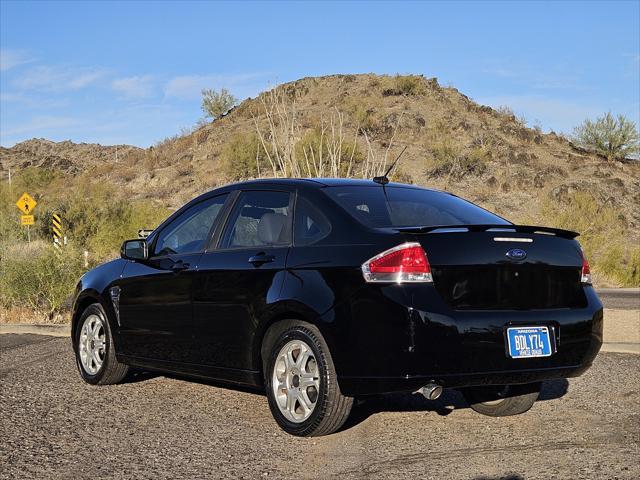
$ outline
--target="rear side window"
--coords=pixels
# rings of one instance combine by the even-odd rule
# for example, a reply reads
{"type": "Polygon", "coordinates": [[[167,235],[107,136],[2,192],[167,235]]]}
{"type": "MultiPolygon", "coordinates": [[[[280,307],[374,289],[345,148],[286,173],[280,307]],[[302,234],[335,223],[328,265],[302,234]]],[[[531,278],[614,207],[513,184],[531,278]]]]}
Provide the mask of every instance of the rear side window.
{"type": "Polygon", "coordinates": [[[227,226],[223,237],[222,248],[234,248],[268,246],[289,245],[291,240],[290,194],[286,192],[266,191],[247,191],[240,195],[227,226]]]}
{"type": "Polygon", "coordinates": [[[295,245],[300,246],[310,245],[315,243],[326,237],[331,232],[331,224],[324,214],[309,201],[306,198],[299,196],[296,203],[294,234],[294,239],[295,245]]]}
{"type": "Polygon", "coordinates": [[[422,189],[401,187],[361,186],[343,186],[341,187],[331,187],[324,189],[335,201],[360,222],[367,226],[376,228],[391,227],[477,225],[488,224],[510,224],[506,220],[472,203],[450,194],[422,189]]]}

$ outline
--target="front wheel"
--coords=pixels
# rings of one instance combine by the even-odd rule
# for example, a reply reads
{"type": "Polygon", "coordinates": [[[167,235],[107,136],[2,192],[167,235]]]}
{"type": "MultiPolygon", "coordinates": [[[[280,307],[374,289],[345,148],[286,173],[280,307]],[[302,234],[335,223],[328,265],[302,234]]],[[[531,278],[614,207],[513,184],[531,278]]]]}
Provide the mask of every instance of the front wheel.
{"type": "Polygon", "coordinates": [[[340,428],[348,418],[353,404],[353,398],[343,396],[338,385],[334,364],[326,342],[317,328],[311,324],[295,321],[284,321],[276,324],[267,332],[263,346],[264,371],[266,391],[271,411],[275,419],[283,430],[296,436],[318,436],[331,434],[340,428]]]}
{"type": "Polygon", "coordinates": [[[75,335],[75,350],[77,367],[82,378],[87,383],[97,385],[105,385],[119,383],[127,375],[129,367],[117,361],[113,344],[113,339],[108,321],[104,310],[100,304],[95,303],[88,306],[81,315],[75,335]]]}
{"type": "Polygon", "coordinates": [[[515,415],[523,413],[529,410],[538,398],[541,387],[541,382],[531,384],[517,385],[489,386],[470,387],[462,390],[463,395],[473,410],[484,415],[497,417],[515,415]]]}

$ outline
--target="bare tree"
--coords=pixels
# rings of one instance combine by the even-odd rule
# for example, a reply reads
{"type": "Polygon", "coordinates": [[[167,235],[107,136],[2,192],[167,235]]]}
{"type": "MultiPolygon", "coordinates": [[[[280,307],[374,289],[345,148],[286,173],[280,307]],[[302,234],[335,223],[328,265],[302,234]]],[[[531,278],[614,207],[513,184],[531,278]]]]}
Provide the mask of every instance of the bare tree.
{"type": "Polygon", "coordinates": [[[344,132],[344,114],[334,107],[328,120],[322,116],[318,141],[303,144],[302,148],[305,159],[306,175],[318,177],[339,177],[344,175],[348,177],[352,174],[355,154],[357,150],[357,133],[360,128],[356,127],[353,143],[350,147],[346,145],[346,140],[344,132]]]}
{"type": "Polygon", "coordinates": [[[402,118],[402,113],[397,119],[396,123],[393,129],[392,134],[383,155],[379,155],[366,132],[362,132],[367,146],[367,156],[361,170],[361,178],[371,178],[384,174],[387,168],[388,156],[392,147],[393,147],[395,138],[399,128],[400,122],[402,118]]]}
{"type": "Polygon", "coordinates": [[[367,147],[367,157],[361,165],[356,161],[358,149],[358,135],[361,131],[360,126],[356,126],[352,142],[346,137],[344,114],[335,106],[329,116],[323,116],[318,127],[302,136],[299,125],[295,99],[286,95],[283,90],[277,88],[261,95],[260,100],[265,121],[254,115],[253,120],[263,153],[267,160],[273,177],[323,177],[360,176],[364,178],[371,178],[384,172],[387,166],[389,153],[394,144],[402,116],[398,117],[390,139],[383,154],[378,154],[374,140],[370,139],[366,132],[362,131],[367,147]]]}
{"type": "Polygon", "coordinates": [[[266,131],[261,130],[257,117],[253,117],[255,127],[266,157],[271,167],[273,177],[285,176],[300,176],[300,171],[296,156],[295,147],[299,134],[299,127],[297,121],[295,98],[288,102],[282,90],[277,88],[263,94],[260,98],[267,123],[266,131]]]}

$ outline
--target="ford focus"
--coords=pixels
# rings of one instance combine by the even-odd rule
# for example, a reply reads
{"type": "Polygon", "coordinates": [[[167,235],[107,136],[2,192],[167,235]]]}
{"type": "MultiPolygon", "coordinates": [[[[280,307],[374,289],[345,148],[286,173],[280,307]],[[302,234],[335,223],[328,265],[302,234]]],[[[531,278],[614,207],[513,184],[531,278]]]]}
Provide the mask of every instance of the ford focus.
{"type": "Polygon", "coordinates": [[[338,430],[348,418],[355,399],[390,392],[418,392],[433,400],[446,388],[460,389],[473,410],[491,416],[519,415],[533,406],[544,380],[579,376],[591,365],[602,343],[603,308],[591,285],[590,269],[573,232],[554,228],[517,225],[452,194],[406,185],[377,181],[334,179],[265,179],[229,185],[199,196],[173,214],[146,238],[125,241],[119,258],[87,272],[78,283],[73,307],[72,338],[79,374],[89,384],[106,385],[123,381],[131,369],[159,371],[263,389],[276,422],[288,433],[301,436],[324,435],[338,430]]]}

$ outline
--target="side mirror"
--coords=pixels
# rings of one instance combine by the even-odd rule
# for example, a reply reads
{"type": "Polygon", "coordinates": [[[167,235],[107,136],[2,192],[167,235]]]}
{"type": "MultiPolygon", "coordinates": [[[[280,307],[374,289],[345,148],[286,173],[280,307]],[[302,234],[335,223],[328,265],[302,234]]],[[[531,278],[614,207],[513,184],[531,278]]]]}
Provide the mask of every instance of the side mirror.
{"type": "Polygon", "coordinates": [[[146,260],[148,257],[148,250],[146,241],[141,239],[136,239],[132,240],[128,240],[124,242],[121,248],[121,257],[125,259],[132,260],[146,260]]]}

